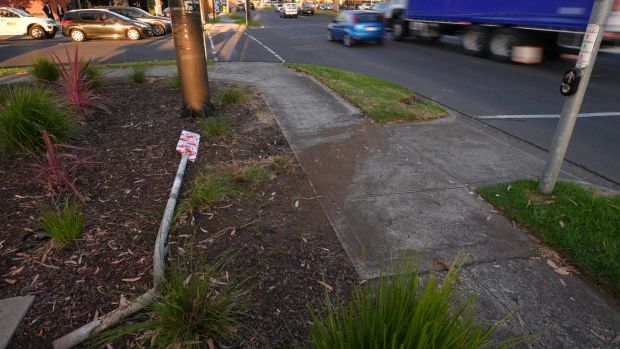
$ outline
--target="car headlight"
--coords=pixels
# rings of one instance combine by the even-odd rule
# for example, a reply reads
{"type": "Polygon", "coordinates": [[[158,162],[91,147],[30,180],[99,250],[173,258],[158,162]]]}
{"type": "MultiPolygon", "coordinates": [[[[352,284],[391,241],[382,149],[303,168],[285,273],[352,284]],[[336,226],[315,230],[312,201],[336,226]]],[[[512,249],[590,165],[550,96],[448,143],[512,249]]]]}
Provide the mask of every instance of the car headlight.
{"type": "Polygon", "coordinates": [[[363,30],[364,28],[364,26],[360,25],[354,25],[354,29],[357,30],[363,30]]]}

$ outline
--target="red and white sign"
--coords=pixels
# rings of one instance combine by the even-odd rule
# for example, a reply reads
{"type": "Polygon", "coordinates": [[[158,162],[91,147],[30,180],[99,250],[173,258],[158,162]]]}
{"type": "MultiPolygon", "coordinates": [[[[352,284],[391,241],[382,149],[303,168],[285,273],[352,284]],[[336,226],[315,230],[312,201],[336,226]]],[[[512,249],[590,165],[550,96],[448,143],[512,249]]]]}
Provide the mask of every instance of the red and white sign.
{"type": "Polygon", "coordinates": [[[594,48],[600,29],[599,25],[593,24],[589,24],[586,30],[576,65],[576,67],[582,69],[586,67],[590,64],[591,58],[594,48]]]}
{"type": "Polygon", "coordinates": [[[194,162],[196,160],[200,139],[200,135],[195,133],[183,130],[176,148],[177,151],[182,154],[187,153],[190,161],[194,162]]]}

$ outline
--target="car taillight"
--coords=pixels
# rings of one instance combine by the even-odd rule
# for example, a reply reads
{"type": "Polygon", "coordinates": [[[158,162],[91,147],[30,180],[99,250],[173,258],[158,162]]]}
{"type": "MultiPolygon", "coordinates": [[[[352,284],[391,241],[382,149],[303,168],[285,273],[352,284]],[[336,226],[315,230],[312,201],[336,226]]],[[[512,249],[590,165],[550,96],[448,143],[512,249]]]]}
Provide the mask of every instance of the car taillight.
{"type": "Polygon", "coordinates": [[[61,22],[61,26],[64,26],[74,22],[76,20],[68,19],[63,19],[61,22]]]}

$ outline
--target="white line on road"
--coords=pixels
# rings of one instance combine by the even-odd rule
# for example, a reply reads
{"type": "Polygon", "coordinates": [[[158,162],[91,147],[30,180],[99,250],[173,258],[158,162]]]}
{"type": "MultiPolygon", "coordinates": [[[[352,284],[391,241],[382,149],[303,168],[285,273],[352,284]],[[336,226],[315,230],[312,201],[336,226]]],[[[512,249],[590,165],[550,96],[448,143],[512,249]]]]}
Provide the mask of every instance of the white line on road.
{"type": "MultiPolygon", "coordinates": [[[[475,118],[482,119],[546,119],[559,118],[561,114],[533,114],[531,115],[501,115],[479,116],[475,118]]],[[[616,116],[620,116],[620,112],[601,112],[599,113],[582,113],[578,114],[578,117],[583,118],[593,117],[616,116]]]]}
{"type": "Polygon", "coordinates": [[[207,34],[210,45],[214,56],[213,60],[216,62],[218,61],[217,53],[216,51],[212,37],[209,31],[207,31],[207,34]]]}
{"type": "Polygon", "coordinates": [[[264,48],[271,53],[278,59],[283,63],[287,62],[280,56],[272,50],[272,49],[265,45],[260,41],[249,34],[248,35],[245,31],[244,34],[255,41],[264,48]]]}

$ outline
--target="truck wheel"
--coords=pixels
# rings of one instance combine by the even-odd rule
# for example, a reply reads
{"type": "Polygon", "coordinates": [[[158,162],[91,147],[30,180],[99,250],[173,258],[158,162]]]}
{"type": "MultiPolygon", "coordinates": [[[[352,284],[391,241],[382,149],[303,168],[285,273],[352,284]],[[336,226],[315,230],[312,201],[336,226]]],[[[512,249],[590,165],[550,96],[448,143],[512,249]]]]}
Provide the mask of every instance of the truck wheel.
{"type": "Polygon", "coordinates": [[[492,58],[497,61],[506,62],[511,61],[512,57],[512,50],[514,46],[518,46],[523,41],[518,31],[513,29],[507,28],[495,30],[489,42],[489,50],[492,58]]]}
{"type": "Polygon", "coordinates": [[[471,55],[480,57],[484,56],[488,53],[489,39],[489,32],[484,28],[476,25],[472,25],[467,28],[462,40],[462,45],[465,52],[471,55]]]}
{"type": "Polygon", "coordinates": [[[394,22],[393,27],[393,34],[394,40],[399,41],[401,41],[405,39],[408,35],[408,22],[399,19],[394,22]]]}
{"type": "Polygon", "coordinates": [[[28,31],[28,33],[33,39],[38,40],[43,39],[45,36],[45,32],[43,28],[41,26],[37,25],[32,25],[28,31]]]}

